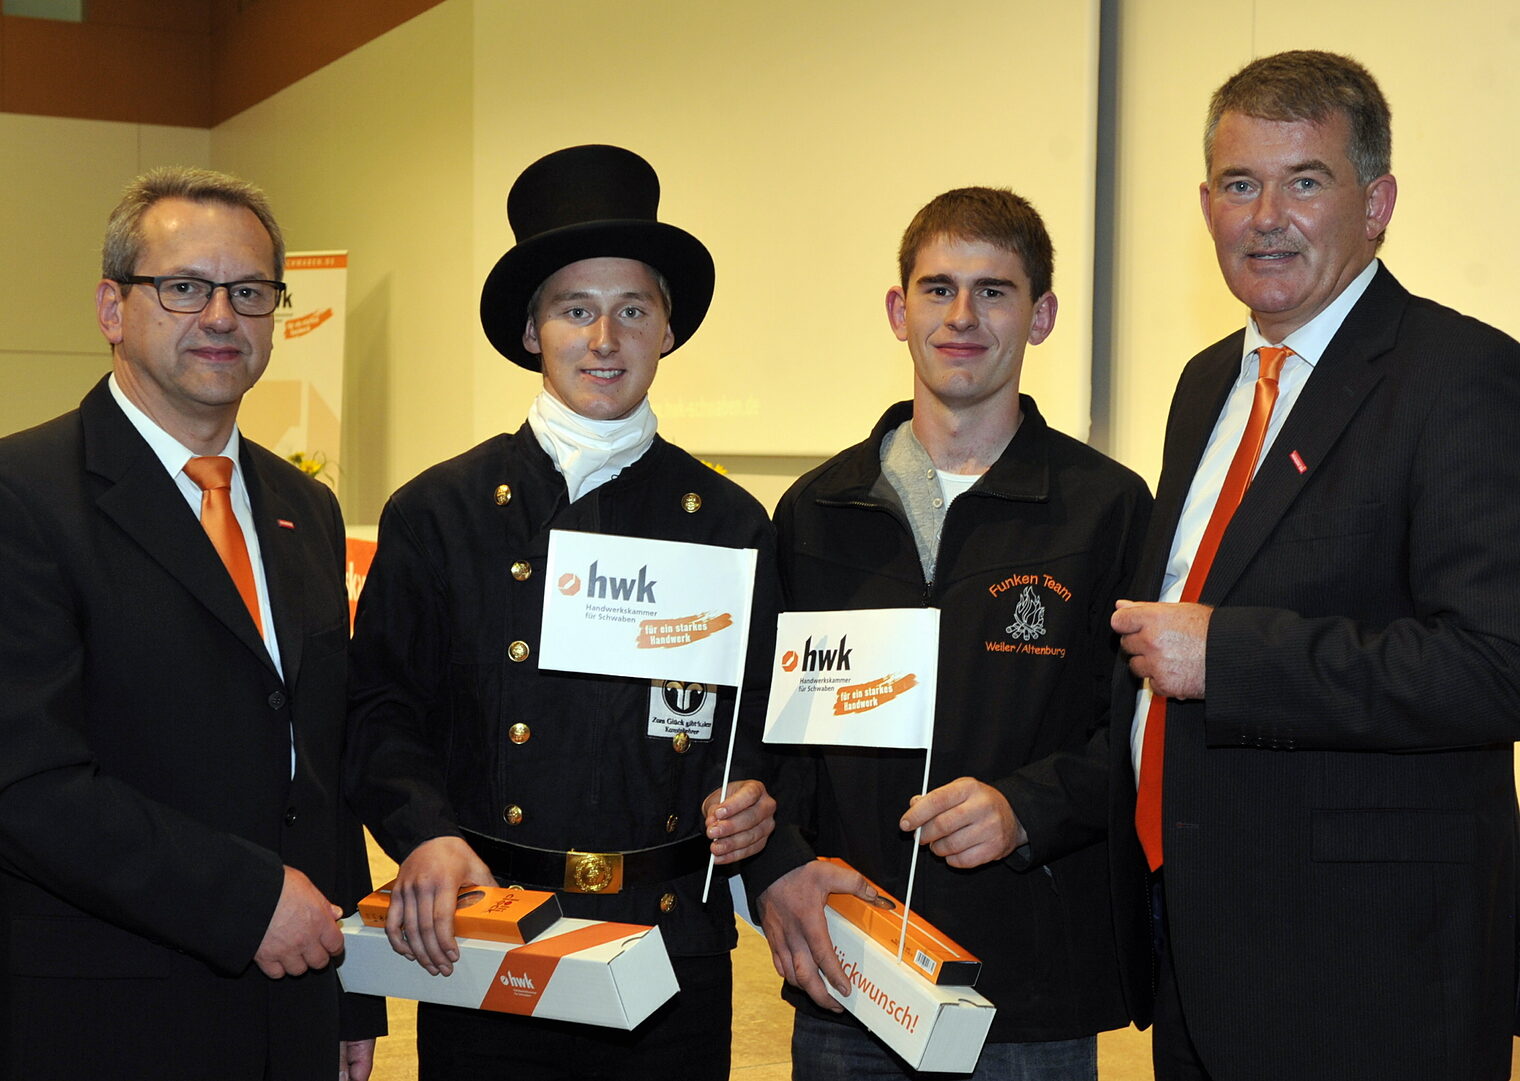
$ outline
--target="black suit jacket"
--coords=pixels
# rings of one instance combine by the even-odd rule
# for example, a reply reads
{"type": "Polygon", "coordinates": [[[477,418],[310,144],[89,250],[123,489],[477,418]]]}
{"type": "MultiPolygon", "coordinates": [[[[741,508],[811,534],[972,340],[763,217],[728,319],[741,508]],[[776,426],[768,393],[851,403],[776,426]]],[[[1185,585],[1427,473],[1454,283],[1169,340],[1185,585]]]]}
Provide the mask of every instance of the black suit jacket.
{"type": "MultiPolygon", "coordinates": [[[[1205,699],[1169,706],[1163,808],[1166,903],[1179,987],[1192,1038],[1216,1077],[1342,1081],[1353,1077],[1475,1079],[1508,1078],[1516,982],[1515,910],[1517,822],[1511,742],[1520,736],[1520,457],[1509,442],[1520,422],[1520,345],[1491,328],[1408,293],[1381,267],[1320,360],[1223,537],[1200,599],[1214,608],[1207,643],[1205,699]]],[[[1155,598],[1187,489],[1239,365],[1243,336],[1239,332],[1194,357],[1181,377],[1170,415],[1156,509],[1137,581],[1136,596],[1155,598]]],[[[1134,780],[1125,740],[1115,739],[1114,830],[1132,830],[1134,780]]],[[[1140,878],[1131,841],[1115,848],[1121,902],[1132,903],[1140,878]]],[[[1135,685],[1121,669],[1115,711],[1133,714],[1135,685]]]]}
{"type": "MultiPolygon", "coordinates": [[[[0,1070],[6,1078],[331,1078],[337,1056],[339,993],[333,970],[274,982],[250,963],[282,890],[283,863],[302,869],[330,900],[347,905],[368,886],[361,835],[339,796],[348,630],[341,517],[332,495],[262,448],[243,440],[242,463],[257,527],[284,672],[282,678],[193,511],[101,382],[73,413],[0,441],[0,981],[0,1070]]],[[[380,1032],[372,1015],[358,1025],[380,1032]]]]}

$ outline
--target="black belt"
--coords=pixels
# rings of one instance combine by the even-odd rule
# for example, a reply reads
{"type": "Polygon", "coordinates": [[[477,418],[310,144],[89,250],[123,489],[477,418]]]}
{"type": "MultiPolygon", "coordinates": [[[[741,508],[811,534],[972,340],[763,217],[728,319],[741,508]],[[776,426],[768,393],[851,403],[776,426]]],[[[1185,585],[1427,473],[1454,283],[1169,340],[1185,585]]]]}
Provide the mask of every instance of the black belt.
{"type": "Polygon", "coordinates": [[[665,845],[624,852],[596,852],[549,850],[507,841],[462,827],[464,839],[499,878],[506,882],[574,893],[611,893],[658,885],[704,869],[710,851],[708,839],[700,833],[665,845]]]}

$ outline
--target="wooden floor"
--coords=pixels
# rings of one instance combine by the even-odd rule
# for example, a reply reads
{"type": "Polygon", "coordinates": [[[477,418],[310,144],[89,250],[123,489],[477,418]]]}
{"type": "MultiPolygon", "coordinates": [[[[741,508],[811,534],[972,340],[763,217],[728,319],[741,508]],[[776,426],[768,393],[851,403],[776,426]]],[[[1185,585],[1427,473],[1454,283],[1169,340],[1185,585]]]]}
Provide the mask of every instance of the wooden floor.
{"type": "MultiPolygon", "coordinates": [[[[779,996],[780,981],[773,968],[763,938],[741,923],[739,948],[734,955],[735,1003],[732,1080],[737,1081],[790,1081],[789,1050],[792,1010],[779,996]]],[[[414,1049],[415,1003],[393,999],[389,1001],[390,1036],[380,1041],[373,1081],[415,1081],[417,1075],[414,1049]]],[[[1152,1081],[1149,1033],[1130,1029],[1099,1035],[1099,1076],[1102,1081],[1152,1081]]],[[[375,883],[386,882],[393,876],[395,865],[371,845],[371,865],[375,883]]],[[[1520,1041],[1515,1042],[1514,1074],[1520,1078],[1520,1041]]]]}

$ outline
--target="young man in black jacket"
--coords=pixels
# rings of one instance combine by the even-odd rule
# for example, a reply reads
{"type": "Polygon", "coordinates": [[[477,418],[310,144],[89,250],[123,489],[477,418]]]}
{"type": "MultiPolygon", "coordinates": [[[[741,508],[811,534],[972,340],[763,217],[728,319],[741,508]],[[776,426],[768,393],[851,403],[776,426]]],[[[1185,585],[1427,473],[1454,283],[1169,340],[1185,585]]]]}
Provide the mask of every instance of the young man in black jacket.
{"type": "Polygon", "coordinates": [[[922,752],[836,748],[796,755],[783,769],[779,831],[764,859],[770,872],[791,864],[759,897],[765,930],[797,1011],[792,1047],[795,1079],[911,1076],[910,1071],[833,1003],[823,981],[847,991],[821,912],[828,892],[870,893],[858,875],[810,860],[814,854],[840,857],[884,889],[904,895],[915,828],[924,832],[912,907],[983,959],[980,989],[999,1008],[975,1078],[1092,1079],[1096,1069],[1096,1034],[1143,1014],[1146,989],[1121,987],[1119,949],[1146,950],[1143,935],[1116,935],[1110,915],[1106,846],[1108,698],[1116,645],[1107,617],[1129,577],[1152,500],[1142,480],[1123,467],[1050,427],[1018,385],[1025,347],[1045,341],[1056,321],[1051,245],[1042,221],[1027,201],[1005,190],[970,188],[944,193],[918,213],[901,242],[900,281],[885,298],[889,322],[914,359],[914,397],[890,408],[870,436],[798,480],[777,507],[778,556],[787,606],[803,610],[932,606],[942,609],[938,690],[930,790],[920,797],[922,752]]]}

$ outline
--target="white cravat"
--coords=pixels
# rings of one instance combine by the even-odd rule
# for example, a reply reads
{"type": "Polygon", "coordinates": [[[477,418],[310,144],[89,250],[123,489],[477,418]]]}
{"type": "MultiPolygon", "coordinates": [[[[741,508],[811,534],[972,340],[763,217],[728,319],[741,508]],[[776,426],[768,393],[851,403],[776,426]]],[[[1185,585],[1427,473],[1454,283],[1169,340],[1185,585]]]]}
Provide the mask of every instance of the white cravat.
{"type": "Polygon", "coordinates": [[[609,480],[642,457],[652,444],[658,423],[647,397],[626,417],[608,421],[593,420],[579,415],[546,391],[541,391],[528,410],[528,422],[541,446],[564,476],[572,502],[609,480]]]}

